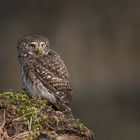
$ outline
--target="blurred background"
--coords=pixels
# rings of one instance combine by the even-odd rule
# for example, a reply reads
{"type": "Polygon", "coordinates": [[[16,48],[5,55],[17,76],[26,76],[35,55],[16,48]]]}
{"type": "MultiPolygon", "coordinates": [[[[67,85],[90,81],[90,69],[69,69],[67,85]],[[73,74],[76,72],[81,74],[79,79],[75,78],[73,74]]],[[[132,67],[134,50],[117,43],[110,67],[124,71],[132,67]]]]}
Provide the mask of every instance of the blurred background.
{"type": "Polygon", "coordinates": [[[16,39],[26,34],[37,33],[47,36],[50,41],[51,48],[60,54],[66,65],[69,71],[72,85],[74,91],[73,98],[73,110],[75,117],[80,118],[82,122],[88,126],[95,134],[97,140],[140,140],[140,1],[138,0],[90,0],[19,0],[1,0],[0,3],[0,90],[22,90],[23,86],[20,77],[19,67],[16,50],[16,39]]]}

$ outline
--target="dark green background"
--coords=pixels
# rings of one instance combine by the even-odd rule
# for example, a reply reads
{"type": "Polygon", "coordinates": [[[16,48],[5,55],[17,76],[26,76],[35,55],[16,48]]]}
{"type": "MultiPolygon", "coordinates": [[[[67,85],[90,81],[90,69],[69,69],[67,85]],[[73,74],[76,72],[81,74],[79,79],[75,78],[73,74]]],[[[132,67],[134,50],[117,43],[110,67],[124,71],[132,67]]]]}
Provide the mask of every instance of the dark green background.
{"type": "Polygon", "coordinates": [[[98,140],[140,140],[140,1],[138,0],[67,0],[4,0],[0,2],[0,90],[21,90],[23,86],[20,79],[19,66],[17,59],[16,46],[16,41],[21,35],[32,33],[39,33],[48,37],[51,44],[51,48],[59,53],[66,64],[70,73],[72,86],[74,90],[73,99],[73,111],[76,117],[78,117],[90,128],[95,132],[96,138],[98,140]]]}

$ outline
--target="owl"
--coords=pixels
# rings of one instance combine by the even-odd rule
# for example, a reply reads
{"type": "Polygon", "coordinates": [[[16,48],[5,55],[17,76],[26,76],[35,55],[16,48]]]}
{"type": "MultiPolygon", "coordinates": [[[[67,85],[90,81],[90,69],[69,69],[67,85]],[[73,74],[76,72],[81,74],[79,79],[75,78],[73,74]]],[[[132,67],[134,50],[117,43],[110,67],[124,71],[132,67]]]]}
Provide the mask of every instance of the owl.
{"type": "Polygon", "coordinates": [[[39,35],[26,35],[17,41],[17,47],[18,57],[21,69],[21,74],[22,80],[25,86],[25,88],[29,93],[32,96],[37,96],[41,98],[45,98],[46,99],[59,110],[61,111],[65,111],[66,109],[70,108],[71,102],[71,95],[72,91],[71,86],[69,80],[69,74],[66,67],[64,63],[58,54],[49,47],[49,42],[47,38],[43,36],[39,35]]]}

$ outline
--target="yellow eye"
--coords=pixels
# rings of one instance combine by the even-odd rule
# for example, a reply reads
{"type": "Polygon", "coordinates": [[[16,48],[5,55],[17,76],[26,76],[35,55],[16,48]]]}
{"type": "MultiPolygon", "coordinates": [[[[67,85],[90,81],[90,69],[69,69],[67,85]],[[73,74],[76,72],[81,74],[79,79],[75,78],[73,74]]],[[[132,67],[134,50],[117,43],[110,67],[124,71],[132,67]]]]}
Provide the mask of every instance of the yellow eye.
{"type": "Polygon", "coordinates": [[[43,48],[47,47],[45,46],[47,45],[43,42],[39,44],[41,45],[40,46],[43,48]]]}
{"type": "Polygon", "coordinates": [[[30,48],[35,48],[35,44],[32,43],[27,46],[30,48]]]}

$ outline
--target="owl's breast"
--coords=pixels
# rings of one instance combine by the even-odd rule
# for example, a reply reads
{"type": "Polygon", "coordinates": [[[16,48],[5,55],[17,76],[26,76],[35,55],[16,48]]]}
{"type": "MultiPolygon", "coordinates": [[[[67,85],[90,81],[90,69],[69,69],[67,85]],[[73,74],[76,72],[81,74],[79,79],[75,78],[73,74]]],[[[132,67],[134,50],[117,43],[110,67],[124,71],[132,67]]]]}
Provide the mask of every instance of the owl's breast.
{"type": "Polygon", "coordinates": [[[27,66],[22,66],[21,69],[21,76],[23,83],[28,91],[30,92],[31,91],[31,87],[32,87],[31,81],[29,81],[28,73],[29,75],[27,66]]]}
{"type": "Polygon", "coordinates": [[[48,88],[44,86],[40,80],[36,75],[35,72],[34,66],[33,64],[28,67],[27,65],[22,67],[21,69],[22,79],[23,82],[25,86],[27,91],[28,91],[30,95],[37,96],[48,99],[51,103],[56,103],[56,99],[54,95],[47,89],[48,88]]]}

